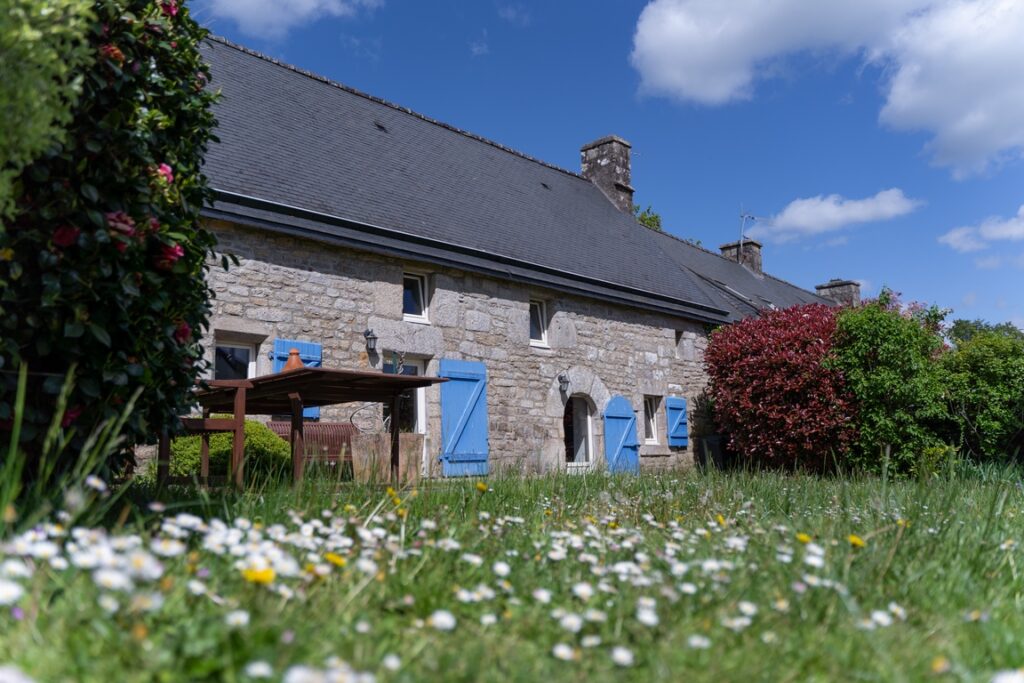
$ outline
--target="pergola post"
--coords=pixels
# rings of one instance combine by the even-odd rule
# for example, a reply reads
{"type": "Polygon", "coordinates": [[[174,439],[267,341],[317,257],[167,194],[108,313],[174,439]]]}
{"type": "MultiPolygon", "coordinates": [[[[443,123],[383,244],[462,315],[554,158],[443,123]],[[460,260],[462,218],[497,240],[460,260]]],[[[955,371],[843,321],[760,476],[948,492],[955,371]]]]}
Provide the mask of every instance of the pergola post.
{"type": "Polygon", "coordinates": [[[291,453],[293,472],[293,481],[296,485],[302,480],[304,473],[305,453],[303,431],[303,404],[300,394],[291,392],[288,396],[290,401],[291,413],[291,453]]]}
{"type": "Polygon", "coordinates": [[[391,447],[390,466],[392,482],[396,487],[399,483],[400,444],[399,415],[399,394],[396,393],[391,396],[390,407],[390,427],[391,447]]]}
{"type": "Polygon", "coordinates": [[[170,440],[168,431],[166,429],[161,432],[159,441],[157,459],[157,482],[161,487],[166,484],[170,473],[169,469],[170,461],[170,440]]]}
{"type": "Polygon", "coordinates": [[[241,491],[244,487],[244,453],[245,439],[244,426],[246,411],[246,387],[239,387],[235,389],[234,404],[234,434],[231,459],[231,469],[236,487],[241,491]]]}

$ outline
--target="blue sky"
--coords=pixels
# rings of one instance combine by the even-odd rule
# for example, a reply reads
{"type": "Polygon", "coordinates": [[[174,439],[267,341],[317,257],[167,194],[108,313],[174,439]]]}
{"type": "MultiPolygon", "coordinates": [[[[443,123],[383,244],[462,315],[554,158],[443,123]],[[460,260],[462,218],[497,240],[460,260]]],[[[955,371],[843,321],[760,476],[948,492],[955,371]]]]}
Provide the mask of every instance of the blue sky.
{"type": "Polygon", "coordinates": [[[697,0],[513,2],[498,0],[193,0],[193,14],[217,34],[571,170],[578,170],[581,144],[614,133],[632,142],[635,201],[662,214],[666,230],[713,248],[738,237],[740,208],[760,218],[748,231],[764,242],[764,265],[773,274],[808,288],[834,277],[862,280],[869,296],[885,284],[911,298],[954,309],[954,316],[1024,323],[1024,40],[1024,4],[1015,0],[864,0],[824,4],[813,0],[697,0]]]}

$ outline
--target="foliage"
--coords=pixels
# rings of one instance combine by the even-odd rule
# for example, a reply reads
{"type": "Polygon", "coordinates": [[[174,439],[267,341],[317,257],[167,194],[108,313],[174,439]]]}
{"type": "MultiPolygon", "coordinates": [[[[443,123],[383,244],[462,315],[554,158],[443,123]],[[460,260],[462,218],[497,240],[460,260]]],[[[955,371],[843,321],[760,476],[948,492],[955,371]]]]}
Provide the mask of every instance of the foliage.
{"type": "Polygon", "coordinates": [[[90,18],[91,0],[5,0],[0,16],[0,114],[0,205],[0,227],[9,216],[16,191],[15,181],[24,166],[45,152],[49,146],[64,141],[63,128],[71,120],[71,108],[82,87],[82,69],[93,57],[85,42],[85,35],[90,18]]]}
{"type": "MultiPolygon", "coordinates": [[[[280,437],[264,424],[257,421],[245,420],[245,471],[248,477],[263,475],[278,476],[290,471],[290,444],[280,437]]],[[[173,439],[171,443],[171,475],[176,476],[192,477],[200,474],[200,436],[188,436],[173,439]]],[[[227,475],[233,441],[233,433],[215,433],[210,436],[210,476],[227,475]]]]}
{"type": "MultiPolygon", "coordinates": [[[[73,457],[95,425],[114,418],[138,389],[143,391],[124,431],[125,445],[155,439],[161,430],[175,424],[175,416],[187,411],[189,391],[205,366],[197,339],[208,321],[210,290],[203,280],[207,257],[211,255],[215,238],[199,224],[199,210],[211,196],[200,166],[215,123],[210,107],[215,95],[207,91],[208,70],[199,53],[199,43],[206,33],[175,0],[97,0],[87,40],[96,62],[77,74],[84,83],[62,143],[54,145],[23,171],[13,228],[0,234],[0,370],[27,363],[33,379],[22,432],[22,448],[30,455],[38,452],[67,368],[78,365],[63,425],[78,427],[67,451],[73,457]]],[[[13,390],[8,379],[0,394],[0,428],[11,419],[13,390]]]]}
{"type": "Polygon", "coordinates": [[[797,465],[819,470],[829,467],[836,455],[841,456],[855,436],[855,408],[840,371],[824,366],[822,362],[830,352],[836,323],[835,309],[815,304],[764,313],[716,331],[712,335],[705,355],[716,419],[723,430],[730,435],[732,447],[753,463],[790,467],[797,465]]]}
{"type": "Polygon", "coordinates": [[[944,365],[949,374],[952,399],[952,410],[960,424],[964,449],[976,458],[987,460],[1006,458],[1024,450],[1024,337],[1007,332],[998,326],[993,330],[976,331],[968,337],[961,339],[954,350],[944,356],[944,365]]]}
{"type": "Polygon", "coordinates": [[[915,304],[903,307],[894,293],[884,289],[878,300],[870,301],[859,307],[843,309],[838,313],[833,356],[826,364],[841,371],[859,407],[859,436],[849,460],[854,466],[876,471],[884,467],[882,451],[889,446],[893,470],[907,472],[913,469],[915,459],[928,448],[941,446],[952,425],[947,406],[948,390],[943,366],[938,361],[945,350],[941,335],[942,310],[915,304]]]}
{"type": "Polygon", "coordinates": [[[646,209],[642,209],[640,205],[633,204],[633,214],[637,221],[646,227],[659,232],[663,231],[661,216],[653,210],[650,205],[646,209]]]}
{"type": "Polygon", "coordinates": [[[990,332],[1019,340],[1024,340],[1024,332],[1009,322],[995,324],[979,319],[972,320],[958,319],[951,324],[947,334],[950,340],[956,344],[969,341],[977,334],[990,332]]]}
{"type": "MultiPolygon", "coordinates": [[[[382,681],[654,681],[663,680],[712,681],[985,681],[1020,664],[1024,613],[1019,604],[1021,562],[1019,472],[983,472],[977,477],[899,481],[748,474],[704,476],[692,471],[624,478],[595,475],[488,480],[483,494],[469,481],[450,481],[392,495],[378,488],[310,482],[299,490],[287,485],[244,493],[165,490],[159,500],[167,508],[93,530],[41,525],[6,548],[3,578],[25,592],[0,611],[0,660],[43,682],[253,681],[269,669],[269,680],[361,680],[338,671],[331,679],[310,669],[353,667],[382,681]],[[619,646],[633,656],[612,659],[619,646]],[[88,566],[102,557],[103,572],[88,566]],[[117,583],[129,571],[130,585],[117,583]]],[[[129,495],[152,504],[155,490],[129,491],[129,495]]]]}

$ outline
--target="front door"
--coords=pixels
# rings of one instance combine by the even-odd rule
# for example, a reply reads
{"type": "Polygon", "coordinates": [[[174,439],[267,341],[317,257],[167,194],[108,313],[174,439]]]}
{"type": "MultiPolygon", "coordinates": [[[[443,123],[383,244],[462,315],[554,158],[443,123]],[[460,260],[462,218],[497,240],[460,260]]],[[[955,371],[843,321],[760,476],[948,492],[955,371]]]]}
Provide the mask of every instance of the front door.
{"type": "MultiPolygon", "coordinates": [[[[399,431],[406,433],[415,433],[424,435],[424,451],[421,460],[421,474],[425,474],[426,460],[426,405],[425,388],[419,388],[408,392],[399,398],[398,416],[399,431]]],[[[401,374],[405,375],[420,376],[425,375],[426,365],[425,360],[413,359],[407,359],[401,364],[401,374]]],[[[384,403],[383,416],[386,425],[390,425],[391,415],[390,404],[384,403]]],[[[394,374],[396,369],[394,363],[388,362],[383,365],[382,371],[387,374],[394,374]]]]}

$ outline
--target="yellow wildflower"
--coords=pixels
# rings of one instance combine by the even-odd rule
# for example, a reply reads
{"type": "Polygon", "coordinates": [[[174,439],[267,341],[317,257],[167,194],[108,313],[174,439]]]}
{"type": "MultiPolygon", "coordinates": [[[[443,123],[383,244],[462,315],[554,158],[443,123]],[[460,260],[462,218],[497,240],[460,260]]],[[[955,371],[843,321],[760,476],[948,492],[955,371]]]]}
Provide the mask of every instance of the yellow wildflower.
{"type": "Polygon", "coordinates": [[[811,543],[812,537],[805,533],[801,532],[796,534],[796,538],[800,543],[804,544],[811,543]]]}
{"type": "Polygon", "coordinates": [[[859,536],[854,534],[850,534],[847,539],[852,547],[858,548],[862,548],[866,546],[866,542],[859,536]]]}
{"type": "Polygon", "coordinates": [[[15,254],[14,250],[8,247],[9,248],[0,249],[0,261],[9,261],[13,260],[15,254]]]}
{"type": "Polygon", "coordinates": [[[947,673],[951,668],[951,663],[945,656],[938,656],[932,660],[931,667],[931,671],[935,674],[940,674],[947,673]]]}
{"type": "Polygon", "coordinates": [[[489,489],[487,484],[481,481],[480,481],[475,484],[477,490],[481,493],[486,493],[489,489]]]}
{"type": "Polygon", "coordinates": [[[275,577],[275,571],[271,568],[264,568],[260,569],[242,569],[242,576],[247,582],[266,585],[271,583],[275,577]]]}
{"type": "Polygon", "coordinates": [[[173,587],[174,583],[173,577],[166,576],[161,579],[160,584],[160,588],[162,592],[167,592],[173,587]]]}
{"type": "Polygon", "coordinates": [[[8,524],[12,524],[17,518],[17,513],[15,507],[12,505],[8,504],[5,508],[3,512],[3,522],[8,524]]]}
{"type": "Polygon", "coordinates": [[[346,504],[343,509],[344,512],[349,513],[353,513],[357,511],[357,509],[354,505],[350,504],[346,504]]]}
{"type": "Polygon", "coordinates": [[[138,622],[133,625],[131,633],[133,638],[138,641],[144,640],[148,635],[148,631],[147,627],[143,624],[138,622]]]}
{"type": "Polygon", "coordinates": [[[391,500],[394,505],[397,506],[401,505],[402,501],[401,497],[396,496],[392,496],[391,500]]]}
{"type": "Polygon", "coordinates": [[[389,497],[395,497],[396,495],[396,491],[393,487],[389,486],[386,488],[386,492],[389,497]]]}
{"type": "Polygon", "coordinates": [[[343,557],[337,554],[332,552],[325,553],[324,559],[328,562],[338,567],[343,567],[347,564],[347,560],[343,557]]]}
{"type": "Polygon", "coordinates": [[[403,519],[407,517],[408,511],[404,508],[400,507],[395,510],[397,516],[403,519]]]}
{"type": "Polygon", "coordinates": [[[545,516],[550,516],[553,514],[552,510],[546,508],[544,512],[545,516]]]}
{"type": "Polygon", "coordinates": [[[718,523],[721,527],[726,525],[726,521],[723,515],[719,513],[719,514],[716,515],[716,519],[718,523]]]}
{"type": "Polygon", "coordinates": [[[898,519],[896,523],[898,527],[902,528],[906,528],[910,526],[910,522],[901,518],[899,519],[898,519]]]}

